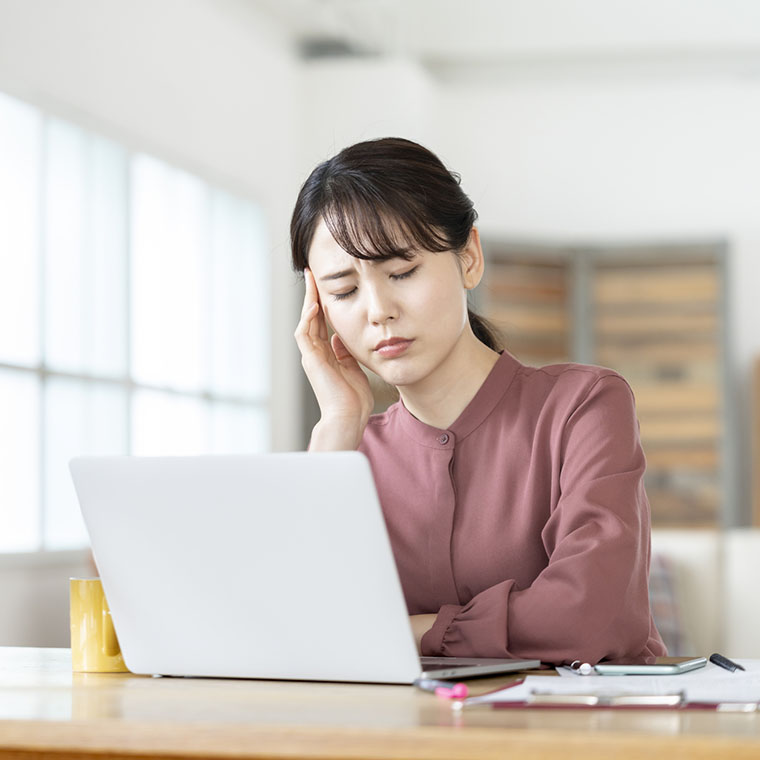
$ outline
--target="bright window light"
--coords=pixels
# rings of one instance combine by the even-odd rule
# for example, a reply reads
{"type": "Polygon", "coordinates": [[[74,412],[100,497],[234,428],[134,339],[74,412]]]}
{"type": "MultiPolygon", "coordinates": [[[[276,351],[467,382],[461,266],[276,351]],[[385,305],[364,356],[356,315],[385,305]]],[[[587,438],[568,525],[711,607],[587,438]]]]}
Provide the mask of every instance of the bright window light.
{"type": "Polygon", "coordinates": [[[268,323],[270,306],[269,289],[270,275],[264,239],[264,224],[260,210],[250,204],[221,191],[215,191],[211,200],[212,237],[211,241],[212,319],[212,387],[215,393],[244,397],[266,397],[269,393],[269,331],[251,329],[256,325],[268,323]]]}
{"type": "Polygon", "coordinates": [[[37,110],[0,93],[0,209],[0,362],[12,363],[30,366],[36,365],[40,359],[39,304],[40,184],[40,150],[42,118],[37,110]]]}
{"type": "Polygon", "coordinates": [[[2,491],[0,498],[0,551],[33,551],[40,547],[40,512],[38,508],[40,476],[39,469],[39,418],[40,384],[36,375],[17,371],[0,370],[0,461],[2,465],[0,480],[2,491]]]}
{"type": "Polygon", "coordinates": [[[134,396],[132,423],[133,452],[138,455],[149,456],[172,455],[197,455],[210,453],[212,445],[208,404],[204,400],[172,393],[144,390],[138,390],[134,396]]]}
{"type": "Polygon", "coordinates": [[[132,352],[134,377],[138,383],[197,392],[209,382],[210,368],[208,353],[210,195],[208,186],[193,176],[147,156],[135,156],[132,165],[132,352]]]}
{"type": "Polygon", "coordinates": [[[68,467],[71,457],[87,455],[123,455],[127,453],[127,390],[117,384],[99,383],[85,383],[74,379],[53,377],[45,384],[44,471],[43,483],[44,525],[43,545],[49,549],[68,549],[87,544],[87,533],[83,523],[68,467]]]}
{"type": "Polygon", "coordinates": [[[270,333],[269,269],[264,219],[256,204],[147,154],[130,152],[126,147],[0,93],[0,344],[0,552],[70,549],[88,544],[68,468],[70,458],[81,455],[255,453],[270,449],[270,333]]]}
{"type": "Polygon", "coordinates": [[[46,139],[44,266],[45,270],[45,360],[51,368],[71,372],[118,377],[124,375],[127,369],[125,284],[127,247],[126,224],[126,182],[127,156],[122,148],[59,120],[50,120],[45,131],[46,139]]]}

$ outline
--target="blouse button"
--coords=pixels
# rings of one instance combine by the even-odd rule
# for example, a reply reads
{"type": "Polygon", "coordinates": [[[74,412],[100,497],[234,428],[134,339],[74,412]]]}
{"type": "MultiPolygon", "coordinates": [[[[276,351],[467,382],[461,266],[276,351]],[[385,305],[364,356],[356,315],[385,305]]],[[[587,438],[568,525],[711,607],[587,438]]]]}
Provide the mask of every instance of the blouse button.
{"type": "Polygon", "coordinates": [[[438,439],[438,442],[443,445],[445,445],[449,440],[449,435],[445,433],[441,435],[440,435],[438,439]]]}

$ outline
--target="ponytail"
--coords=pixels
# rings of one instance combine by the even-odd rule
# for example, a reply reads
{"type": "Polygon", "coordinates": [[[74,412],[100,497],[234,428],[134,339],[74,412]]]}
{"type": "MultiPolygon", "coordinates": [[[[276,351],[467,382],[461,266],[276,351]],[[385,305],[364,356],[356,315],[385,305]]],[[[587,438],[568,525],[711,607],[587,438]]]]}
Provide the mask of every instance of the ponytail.
{"type": "Polygon", "coordinates": [[[468,308],[468,317],[471,328],[475,336],[490,349],[499,352],[503,350],[501,343],[501,337],[497,328],[489,321],[468,308]]]}

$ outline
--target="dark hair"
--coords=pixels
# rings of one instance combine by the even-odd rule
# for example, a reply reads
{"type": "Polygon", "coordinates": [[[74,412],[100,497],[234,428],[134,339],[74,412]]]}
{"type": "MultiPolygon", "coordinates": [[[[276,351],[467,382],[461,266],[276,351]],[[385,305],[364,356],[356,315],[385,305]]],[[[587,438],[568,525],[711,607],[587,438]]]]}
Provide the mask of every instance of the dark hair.
{"type": "MultiPolygon", "coordinates": [[[[448,170],[436,155],[417,143],[401,138],[382,138],[354,144],[316,167],[302,186],[295,205],[290,225],[292,265],[300,273],[308,266],[308,254],[317,224],[323,219],[333,237],[346,252],[359,259],[382,261],[397,257],[411,259],[417,249],[434,252],[461,251],[467,244],[477,215],[472,202],[460,187],[460,176],[448,170]]],[[[468,308],[469,323],[477,338],[491,349],[500,350],[499,332],[487,321],[468,308]]]]}

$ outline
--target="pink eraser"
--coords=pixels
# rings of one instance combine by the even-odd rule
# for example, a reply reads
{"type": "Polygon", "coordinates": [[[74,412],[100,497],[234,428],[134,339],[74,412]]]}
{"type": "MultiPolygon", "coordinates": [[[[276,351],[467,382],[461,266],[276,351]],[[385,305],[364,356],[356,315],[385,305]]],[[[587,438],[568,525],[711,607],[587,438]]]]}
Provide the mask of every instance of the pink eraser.
{"type": "Polygon", "coordinates": [[[462,699],[467,697],[468,689],[466,685],[462,683],[458,683],[450,687],[439,687],[435,689],[435,694],[440,697],[451,699],[462,699]]]}

